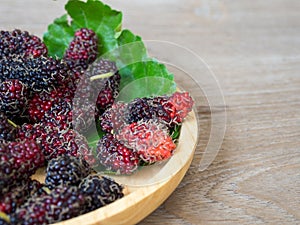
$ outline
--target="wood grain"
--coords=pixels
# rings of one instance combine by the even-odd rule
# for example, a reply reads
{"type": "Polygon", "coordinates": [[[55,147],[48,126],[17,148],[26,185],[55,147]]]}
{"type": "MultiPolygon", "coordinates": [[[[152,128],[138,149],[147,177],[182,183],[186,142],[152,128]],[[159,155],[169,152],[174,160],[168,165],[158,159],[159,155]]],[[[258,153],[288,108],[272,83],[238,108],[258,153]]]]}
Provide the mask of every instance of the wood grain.
{"type": "MultiPolygon", "coordinates": [[[[151,224],[300,224],[300,94],[300,13],[300,5],[298,0],[233,1],[225,0],[189,0],[183,1],[175,0],[117,1],[106,1],[124,13],[124,26],[139,34],[146,40],[153,39],[171,41],[191,49],[204,59],[215,73],[223,90],[226,103],[227,119],[227,129],[219,154],[209,168],[202,172],[198,170],[200,159],[210,136],[210,114],[221,112],[225,107],[210,108],[204,100],[198,108],[202,131],[194,159],[188,172],[176,191],[154,212],[139,223],[144,225],[151,224]]],[[[39,1],[35,0],[15,1],[3,0],[1,5],[0,28],[20,27],[41,35],[54,17],[61,15],[64,1],[39,1]]]]}

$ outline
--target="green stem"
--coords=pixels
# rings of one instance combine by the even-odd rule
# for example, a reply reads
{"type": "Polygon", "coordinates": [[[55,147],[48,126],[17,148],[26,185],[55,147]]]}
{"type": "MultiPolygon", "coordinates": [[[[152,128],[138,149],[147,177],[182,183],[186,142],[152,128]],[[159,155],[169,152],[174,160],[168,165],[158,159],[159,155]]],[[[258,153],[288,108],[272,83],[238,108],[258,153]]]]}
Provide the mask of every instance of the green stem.
{"type": "Polygon", "coordinates": [[[8,223],[10,223],[10,219],[8,215],[5,213],[0,211],[0,218],[7,222],[8,223]]]}
{"type": "Polygon", "coordinates": [[[12,121],[8,119],[7,118],[8,123],[12,125],[13,127],[17,128],[19,126],[16,124],[12,121]]]}
{"type": "Polygon", "coordinates": [[[114,72],[109,72],[107,73],[101,74],[90,77],[91,82],[92,81],[100,79],[108,78],[114,75],[114,72]]]}

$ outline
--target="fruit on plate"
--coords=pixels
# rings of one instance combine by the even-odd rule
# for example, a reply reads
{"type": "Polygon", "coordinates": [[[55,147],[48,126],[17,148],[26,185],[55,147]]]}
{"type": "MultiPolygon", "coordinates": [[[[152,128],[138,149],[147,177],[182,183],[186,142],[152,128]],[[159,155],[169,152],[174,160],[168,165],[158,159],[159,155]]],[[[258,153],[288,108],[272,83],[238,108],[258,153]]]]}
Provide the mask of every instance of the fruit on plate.
{"type": "Polygon", "coordinates": [[[192,110],[194,101],[189,93],[177,91],[173,74],[169,72],[165,65],[150,57],[141,38],[128,30],[121,28],[122,14],[97,0],[84,2],[79,0],[69,0],[65,7],[67,13],[50,24],[42,39],[29,32],[18,29],[0,32],[0,224],[47,224],[69,219],[111,204],[124,196],[124,186],[111,178],[97,174],[113,174],[129,176],[145,166],[165,162],[175,154],[178,136],[182,124],[192,110]],[[142,85],[135,87],[143,92],[126,92],[128,101],[120,101],[120,96],[130,83],[144,78],[160,78],[166,80],[161,84],[153,81],[147,88],[142,85]],[[44,171],[44,181],[38,181],[31,177],[37,172],[44,171]]]}

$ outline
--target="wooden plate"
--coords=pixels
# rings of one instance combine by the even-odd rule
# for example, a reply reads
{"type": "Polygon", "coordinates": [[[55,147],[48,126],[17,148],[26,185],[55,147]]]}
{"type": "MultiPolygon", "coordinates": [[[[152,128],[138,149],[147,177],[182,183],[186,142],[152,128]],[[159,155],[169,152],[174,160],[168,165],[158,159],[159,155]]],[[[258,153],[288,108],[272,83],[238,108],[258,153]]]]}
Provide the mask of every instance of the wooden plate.
{"type": "MultiPolygon", "coordinates": [[[[165,164],[159,165],[154,171],[160,171],[152,181],[148,174],[153,174],[153,169],[144,167],[139,174],[128,177],[121,177],[115,176],[114,179],[120,183],[124,184],[126,193],[124,197],[111,204],[75,218],[57,223],[55,225],[71,225],[75,224],[94,225],[99,224],[103,225],[122,224],[136,224],[152,212],[166,200],[182,180],[192,161],[198,138],[198,125],[196,115],[194,111],[192,111],[185,120],[182,126],[181,133],[176,151],[169,161],[165,164]]],[[[43,182],[44,180],[44,176],[43,171],[40,171],[33,177],[43,182]]]]}

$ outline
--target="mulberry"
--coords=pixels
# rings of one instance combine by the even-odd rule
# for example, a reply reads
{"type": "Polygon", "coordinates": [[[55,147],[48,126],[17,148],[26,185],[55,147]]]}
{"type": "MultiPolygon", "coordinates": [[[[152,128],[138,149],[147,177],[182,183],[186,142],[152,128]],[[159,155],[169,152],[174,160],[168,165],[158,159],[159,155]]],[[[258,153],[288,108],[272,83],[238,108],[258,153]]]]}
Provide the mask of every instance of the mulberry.
{"type": "Polygon", "coordinates": [[[27,104],[29,96],[29,92],[26,85],[22,82],[21,81],[16,79],[11,79],[13,80],[6,80],[1,82],[0,85],[0,110],[5,113],[9,116],[13,118],[22,116],[24,114],[27,104]]]}
{"type": "Polygon", "coordinates": [[[24,225],[22,224],[31,225],[39,224],[42,225],[49,224],[69,219],[83,214],[87,210],[83,207],[85,204],[85,199],[83,195],[76,186],[70,186],[66,187],[58,187],[54,189],[48,194],[40,196],[35,196],[31,198],[16,210],[16,212],[11,215],[11,223],[17,225],[24,225]]]}
{"type": "Polygon", "coordinates": [[[45,162],[45,158],[39,145],[38,145],[33,141],[24,139],[26,140],[18,142],[4,142],[0,144],[0,190],[4,191],[8,188],[15,185],[17,183],[27,179],[36,172],[38,168],[43,166],[45,162]]]}
{"type": "Polygon", "coordinates": [[[173,104],[168,101],[169,98],[166,96],[158,96],[160,97],[144,98],[139,98],[135,99],[129,103],[127,109],[125,117],[126,117],[126,121],[128,124],[142,120],[158,119],[161,123],[162,122],[170,127],[171,127],[180,122],[175,118],[176,109],[173,105],[173,104]]]}
{"type": "Polygon", "coordinates": [[[116,135],[117,139],[123,141],[125,144],[127,146],[137,153],[142,160],[147,163],[153,163],[159,161],[165,160],[169,158],[173,155],[176,146],[172,139],[168,133],[168,129],[164,124],[160,123],[155,120],[148,120],[146,121],[142,120],[128,125],[123,127],[120,132],[116,135]]]}
{"type": "Polygon", "coordinates": [[[14,57],[8,58],[4,58],[0,60],[0,79],[3,83],[3,81],[9,79],[17,79],[25,84],[31,91],[36,92],[49,92],[54,89],[58,86],[63,85],[65,81],[70,75],[70,71],[68,66],[65,62],[61,60],[48,57],[30,58],[32,57],[26,58],[16,55],[14,57]]]}
{"type": "Polygon", "coordinates": [[[123,142],[118,140],[111,134],[105,134],[99,141],[97,147],[97,157],[100,163],[108,170],[115,172],[119,174],[130,174],[134,172],[138,168],[139,160],[138,154],[131,149],[125,146],[123,142]]]}
{"type": "Polygon", "coordinates": [[[142,120],[156,119],[165,124],[170,128],[174,128],[174,126],[180,124],[187,115],[192,109],[194,102],[192,98],[188,92],[176,92],[170,96],[163,96],[139,98],[135,99],[128,104],[127,111],[125,117],[128,124],[142,120]]]}
{"type": "Polygon", "coordinates": [[[48,93],[46,92],[42,93],[38,93],[34,94],[32,98],[28,101],[28,112],[30,121],[34,123],[39,122],[41,121],[47,111],[51,109],[52,105],[60,101],[60,99],[64,99],[70,102],[73,96],[73,95],[71,91],[67,89],[55,89],[48,93]]]}
{"type": "Polygon", "coordinates": [[[78,186],[82,179],[89,175],[91,172],[91,168],[89,164],[83,159],[79,157],[70,156],[64,155],[62,155],[49,161],[47,166],[46,173],[45,184],[51,189],[58,186],[63,186],[63,185],[67,186],[71,185],[78,186]]]}
{"type": "Polygon", "coordinates": [[[79,188],[81,192],[85,197],[86,201],[86,206],[87,212],[92,211],[96,209],[109,204],[117,200],[122,198],[124,195],[123,190],[123,186],[122,186],[113,180],[103,176],[91,175],[89,175],[89,176],[83,179],[79,186],[79,188]]]}
{"type": "Polygon", "coordinates": [[[1,195],[0,200],[0,212],[3,212],[7,214],[11,214],[11,213],[15,212],[16,208],[20,206],[32,195],[36,192],[38,191],[42,184],[35,180],[28,179],[21,182],[17,184],[17,185],[1,195]]]}
{"type": "Polygon", "coordinates": [[[42,42],[40,38],[34,35],[29,34],[27,31],[22,31],[18,29],[16,29],[12,31],[0,31],[0,58],[13,56],[14,55],[19,55],[23,57],[34,57],[47,56],[48,51],[46,45],[42,42]]]}
{"type": "Polygon", "coordinates": [[[97,57],[98,53],[98,40],[97,36],[94,31],[91,30],[86,28],[81,28],[75,32],[73,40],[70,42],[69,46],[64,55],[64,58],[68,63],[71,68],[75,68],[78,67],[83,69],[87,69],[88,65],[95,61],[97,57]]]}

